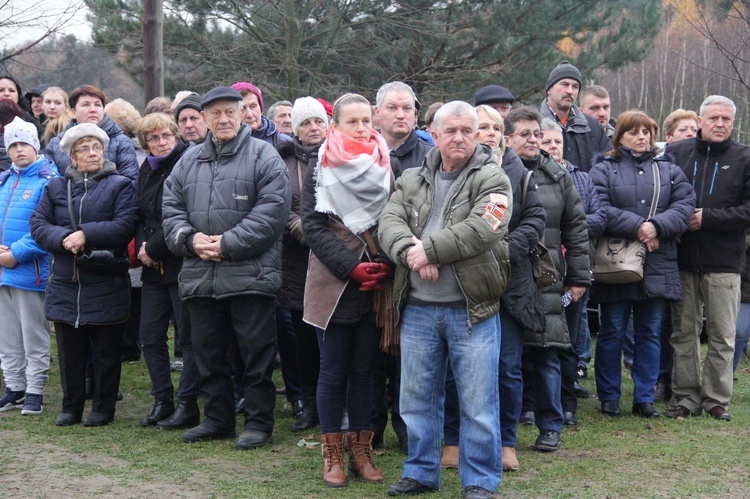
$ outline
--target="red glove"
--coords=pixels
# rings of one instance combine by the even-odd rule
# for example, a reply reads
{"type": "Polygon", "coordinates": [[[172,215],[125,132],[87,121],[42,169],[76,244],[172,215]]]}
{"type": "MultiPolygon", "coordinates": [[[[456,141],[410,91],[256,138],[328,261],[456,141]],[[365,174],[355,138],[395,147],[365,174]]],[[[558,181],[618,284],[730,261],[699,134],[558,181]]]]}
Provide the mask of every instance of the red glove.
{"type": "Polygon", "coordinates": [[[351,272],[349,277],[361,283],[372,281],[377,279],[377,274],[380,273],[380,264],[367,262],[362,262],[357,265],[351,272]]]}
{"type": "Polygon", "coordinates": [[[361,291],[366,291],[383,290],[383,282],[392,276],[394,272],[394,268],[386,263],[377,263],[378,267],[378,271],[376,273],[370,274],[371,280],[364,282],[359,289],[361,291]]]}
{"type": "Polygon", "coordinates": [[[383,288],[382,281],[377,280],[374,280],[363,283],[359,290],[364,292],[369,291],[383,290],[383,288]]]}

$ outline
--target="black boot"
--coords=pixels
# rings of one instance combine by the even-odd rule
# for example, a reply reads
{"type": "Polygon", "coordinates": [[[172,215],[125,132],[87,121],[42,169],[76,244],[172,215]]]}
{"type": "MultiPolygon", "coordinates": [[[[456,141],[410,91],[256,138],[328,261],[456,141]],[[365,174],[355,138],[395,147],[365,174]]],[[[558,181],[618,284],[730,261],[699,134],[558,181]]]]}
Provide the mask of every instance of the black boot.
{"type": "Polygon", "coordinates": [[[168,430],[175,430],[195,427],[199,425],[200,421],[200,413],[196,399],[192,398],[187,400],[179,400],[176,408],[171,416],[156,423],[156,427],[168,430]]]}
{"type": "Polygon", "coordinates": [[[291,426],[291,432],[300,432],[312,428],[318,424],[318,416],[314,388],[311,392],[305,389],[305,398],[302,412],[291,426]]]}
{"type": "Polygon", "coordinates": [[[147,426],[153,426],[172,415],[175,410],[175,406],[171,397],[156,401],[151,413],[140,421],[140,426],[146,427],[147,426]]]}

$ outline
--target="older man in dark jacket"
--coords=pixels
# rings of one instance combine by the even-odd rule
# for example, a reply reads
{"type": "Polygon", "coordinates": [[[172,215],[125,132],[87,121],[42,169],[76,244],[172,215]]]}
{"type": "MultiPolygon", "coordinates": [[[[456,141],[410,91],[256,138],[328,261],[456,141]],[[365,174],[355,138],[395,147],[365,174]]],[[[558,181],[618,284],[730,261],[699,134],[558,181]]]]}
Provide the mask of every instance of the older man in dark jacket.
{"type": "Polygon", "coordinates": [[[704,410],[716,419],[730,421],[728,409],[733,390],[733,363],[736,320],[740,301],[740,280],[745,250],[745,232],[750,226],[750,147],[734,142],[731,137],[736,108],[734,103],[726,97],[714,95],[705,99],[700,108],[698,137],[671,143],[666,151],[683,170],[696,192],[696,207],[689,226],[678,247],[678,262],[683,290],[683,300],[674,304],[672,311],[674,330],[670,342],[675,349],[672,386],[678,405],[664,414],[668,417],[685,417],[699,414],[704,410]],[[708,338],[708,351],[701,379],[699,337],[703,319],[702,309],[705,313],[708,338]]]}
{"type": "Polygon", "coordinates": [[[182,438],[187,442],[235,437],[235,422],[232,384],[227,356],[232,331],[236,334],[244,366],[243,381],[245,400],[245,430],[235,444],[238,449],[251,449],[270,444],[274,425],[275,389],[272,379],[273,362],[276,354],[274,304],[281,282],[281,238],[288,219],[291,201],[289,182],[285,164],[271,145],[251,138],[251,129],[242,122],[241,94],[229,87],[217,87],[206,93],[201,102],[210,133],[202,144],[188,150],[165,183],[163,199],[164,230],[166,242],[173,253],[184,257],[180,280],[180,295],[187,303],[190,314],[196,362],[199,370],[206,419],[202,424],[186,432],[182,438]]]}

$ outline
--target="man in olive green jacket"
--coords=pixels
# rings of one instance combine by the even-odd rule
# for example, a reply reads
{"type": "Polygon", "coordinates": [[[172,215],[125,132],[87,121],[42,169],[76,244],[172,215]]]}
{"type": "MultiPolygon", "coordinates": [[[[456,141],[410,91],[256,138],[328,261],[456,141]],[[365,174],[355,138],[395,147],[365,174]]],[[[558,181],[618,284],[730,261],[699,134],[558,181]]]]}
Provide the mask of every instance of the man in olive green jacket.
{"type": "Polygon", "coordinates": [[[467,103],[456,101],[442,107],[435,116],[435,148],[428,153],[422,167],[408,170],[397,181],[396,190],[381,216],[378,235],[382,248],[397,265],[393,296],[400,314],[402,364],[401,415],[407,425],[409,456],[404,465],[402,479],[389,487],[388,494],[394,496],[438,490],[440,483],[440,445],[442,438],[445,376],[449,360],[456,380],[461,408],[460,473],[466,499],[489,497],[499,484],[502,472],[499,416],[498,370],[500,342],[499,300],[507,282],[509,270],[507,224],[510,219],[512,189],[507,177],[497,164],[490,149],[475,142],[478,119],[474,109],[467,103]]]}

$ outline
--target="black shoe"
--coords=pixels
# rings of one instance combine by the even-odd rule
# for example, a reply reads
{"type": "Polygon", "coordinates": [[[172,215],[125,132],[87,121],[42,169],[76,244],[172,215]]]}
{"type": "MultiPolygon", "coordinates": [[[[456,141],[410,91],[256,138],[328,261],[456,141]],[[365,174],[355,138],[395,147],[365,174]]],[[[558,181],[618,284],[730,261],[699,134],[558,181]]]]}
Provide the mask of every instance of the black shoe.
{"type": "Polygon", "coordinates": [[[661,375],[658,379],[654,391],[654,401],[657,402],[668,401],[672,395],[672,391],[670,381],[668,375],[661,375]]]}
{"type": "Polygon", "coordinates": [[[262,447],[272,443],[272,434],[256,430],[244,430],[236,442],[235,448],[242,450],[250,450],[262,447]]]}
{"type": "Polygon", "coordinates": [[[94,412],[92,411],[83,422],[83,427],[94,427],[105,426],[114,420],[114,413],[109,414],[94,412]]]}
{"type": "Polygon", "coordinates": [[[71,426],[81,422],[82,418],[81,414],[69,413],[62,412],[58,414],[58,415],[55,421],[55,426],[71,426]]]}
{"type": "Polygon", "coordinates": [[[291,403],[291,407],[292,415],[296,418],[298,418],[301,414],[304,409],[305,405],[304,401],[302,400],[296,400],[291,403]]]}
{"type": "Polygon", "coordinates": [[[533,411],[525,411],[527,412],[522,412],[519,419],[519,423],[526,425],[533,425],[535,422],[535,415],[533,411]]]}
{"type": "Polygon", "coordinates": [[[212,440],[227,439],[236,438],[235,427],[224,429],[216,427],[208,422],[203,422],[203,423],[186,431],[182,436],[182,440],[187,443],[212,440]]]}
{"type": "Polygon", "coordinates": [[[645,418],[650,418],[655,419],[661,417],[661,414],[655,409],[653,404],[647,402],[645,403],[634,404],[632,408],[632,414],[645,418]]]}
{"type": "Polygon", "coordinates": [[[144,427],[156,425],[159,422],[167,418],[174,413],[175,407],[172,398],[156,401],[151,413],[140,421],[140,426],[144,427]]]}
{"type": "Polygon", "coordinates": [[[120,390],[118,388],[118,391],[116,397],[116,401],[122,401],[124,397],[124,393],[120,390]]]}
{"type": "Polygon", "coordinates": [[[576,427],[577,423],[576,414],[573,412],[566,411],[565,413],[564,411],[564,423],[563,421],[564,426],[572,427],[576,427]]]}
{"type": "MultiPolygon", "coordinates": [[[[291,426],[291,432],[300,432],[312,428],[318,424],[318,415],[315,401],[309,401],[304,404],[304,408],[291,426]]],[[[382,435],[381,437],[381,444],[382,442],[382,435]]]]}
{"type": "Polygon", "coordinates": [[[588,389],[582,385],[577,381],[575,382],[574,383],[573,392],[576,398],[588,398],[590,397],[590,393],[588,389]]]}
{"type": "Polygon", "coordinates": [[[612,401],[603,401],[601,404],[601,411],[604,415],[612,417],[619,417],[622,415],[621,410],[619,405],[619,401],[614,400],[612,401]]]}
{"type": "Polygon", "coordinates": [[[492,492],[481,487],[475,486],[470,486],[465,488],[463,499],[483,499],[492,497],[492,492]]]}
{"type": "Polygon", "coordinates": [[[390,485],[387,491],[388,496],[410,496],[419,494],[436,492],[437,489],[424,485],[414,479],[408,478],[401,478],[399,481],[390,485]]]}
{"type": "Polygon", "coordinates": [[[174,412],[167,418],[160,421],[156,424],[157,427],[166,430],[176,430],[190,428],[200,425],[200,412],[195,398],[188,401],[180,400],[174,412]]]}
{"type": "Polygon", "coordinates": [[[690,410],[684,406],[678,405],[671,409],[668,409],[664,412],[664,416],[668,418],[687,418],[693,415],[690,410]]]}
{"type": "Polygon", "coordinates": [[[241,398],[236,400],[234,410],[236,415],[242,414],[244,411],[245,398],[243,397],[241,398]]]}
{"type": "Polygon", "coordinates": [[[558,450],[561,440],[561,433],[551,430],[542,430],[539,435],[535,443],[534,448],[535,450],[543,452],[553,452],[558,450]]]}

